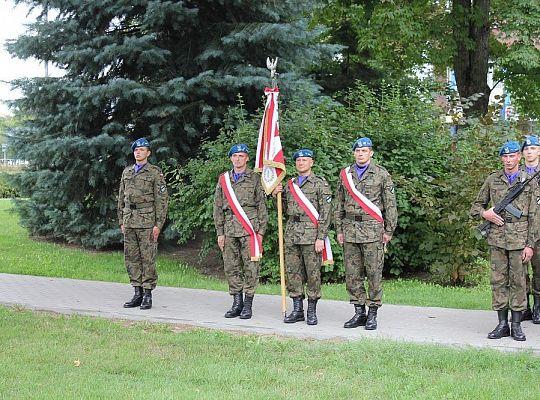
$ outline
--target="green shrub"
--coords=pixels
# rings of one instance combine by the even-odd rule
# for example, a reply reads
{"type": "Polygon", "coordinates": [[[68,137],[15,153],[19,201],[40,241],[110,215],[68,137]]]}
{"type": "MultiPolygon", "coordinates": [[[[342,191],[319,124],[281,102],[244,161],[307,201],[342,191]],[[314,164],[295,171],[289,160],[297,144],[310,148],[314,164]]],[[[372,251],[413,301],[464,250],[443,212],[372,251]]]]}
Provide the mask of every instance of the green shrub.
{"type": "MultiPolygon", "coordinates": [[[[360,136],[370,136],[374,142],[375,160],[389,171],[396,187],[399,216],[397,229],[386,254],[385,271],[395,275],[412,271],[431,271],[440,282],[466,283],[476,279],[480,268],[477,260],[486,244],[477,242],[470,232],[476,222],[468,220],[470,205],[487,173],[497,165],[496,149],[503,137],[510,134],[492,125],[487,127],[478,122],[460,131],[459,140],[452,141],[448,128],[441,122],[439,109],[434,106],[429,87],[406,87],[388,86],[375,90],[359,84],[342,97],[346,100],[345,106],[328,102],[316,105],[289,104],[280,114],[281,139],[287,160],[287,176],[295,176],[295,170],[290,155],[300,147],[311,147],[315,153],[314,173],[325,177],[335,192],[340,169],[354,162],[350,145],[360,136]]],[[[212,214],[213,194],[219,174],[230,167],[227,152],[232,143],[245,142],[252,148],[250,164],[254,161],[257,138],[261,115],[246,116],[241,106],[230,111],[227,125],[216,140],[202,144],[200,157],[192,159],[184,166],[169,172],[171,180],[175,182],[170,207],[170,216],[181,243],[193,238],[199,231],[206,232],[209,246],[215,246],[215,235],[212,214]]],[[[269,226],[265,238],[261,277],[270,281],[277,281],[279,276],[276,206],[269,200],[269,226]]],[[[341,249],[330,232],[336,263],[323,269],[323,281],[329,282],[342,280],[344,273],[341,249]]]]}
{"type": "Polygon", "coordinates": [[[8,174],[6,173],[0,173],[0,198],[14,198],[19,197],[19,193],[16,188],[12,186],[9,182],[8,174]]]}

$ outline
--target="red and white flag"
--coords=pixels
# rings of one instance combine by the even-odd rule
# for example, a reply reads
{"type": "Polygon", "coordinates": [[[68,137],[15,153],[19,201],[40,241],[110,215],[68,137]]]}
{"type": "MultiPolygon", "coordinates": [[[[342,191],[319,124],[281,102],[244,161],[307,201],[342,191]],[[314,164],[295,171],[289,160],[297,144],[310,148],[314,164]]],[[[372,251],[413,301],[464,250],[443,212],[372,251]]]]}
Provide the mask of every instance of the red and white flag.
{"type": "Polygon", "coordinates": [[[268,196],[273,190],[285,177],[285,162],[280,138],[278,116],[278,102],[279,88],[265,88],[265,94],[267,98],[263,119],[259,131],[257,151],[254,171],[261,172],[262,182],[262,186],[268,196]]]}

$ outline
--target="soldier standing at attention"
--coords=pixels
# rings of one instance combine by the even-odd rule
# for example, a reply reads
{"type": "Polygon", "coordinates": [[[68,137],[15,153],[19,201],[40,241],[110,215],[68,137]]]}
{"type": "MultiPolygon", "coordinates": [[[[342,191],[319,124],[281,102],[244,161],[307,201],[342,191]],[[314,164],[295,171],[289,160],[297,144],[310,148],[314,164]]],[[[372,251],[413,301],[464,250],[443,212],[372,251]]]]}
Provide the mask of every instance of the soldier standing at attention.
{"type": "MultiPolygon", "coordinates": [[[[531,260],[532,272],[532,286],[529,277],[528,270],[526,270],[527,286],[527,307],[522,320],[531,320],[535,324],[540,324],[540,241],[536,241],[533,250],[533,256],[531,260]],[[530,292],[532,292],[534,302],[532,315],[531,316],[529,297],[530,292]]],[[[538,170],[540,150],[540,142],[537,136],[527,136],[522,145],[521,150],[526,164],[521,169],[527,172],[529,176],[533,174],[538,170]]],[[[530,183],[533,187],[538,186],[538,181],[530,183]]]]}
{"type": "Polygon", "coordinates": [[[158,276],[156,270],[157,241],[165,220],[167,211],[168,193],[163,173],[158,167],[150,164],[147,160],[151,153],[149,140],[140,138],[133,142],[131,146],[136,163],[124,169],[121,179],[118,200],[118,219],[121,231],[124,235],[124,248],[125,262],[131,285],[134,287],[135,293],[132,299],[124,304],[124,308],[140,307],[140,309],[150,309],[152,305],[152,291],[156,285],[158,276]]]}
{"type": "Polygon", "coordinates": [[[377,312],[382,303],[382,276],[384,260],[384,247],[391,239],[397,224],[397,209],[394,188],[390,175],[384,168],[372,162],[373,151],[371,138],[361,137],[352,146],[355,163],[341,171],[336,198],[335,215],[335,225],[338,241],[343,247],[347,291],[355,308],[355,313],[351,319],[344,324],[344,328],[354,328],[364,325],[366,330],[377,330],[377,312]],[[367,276],[368,290],[367,297],[363,281],[367,276]],[[368,303],[369,311],[366,317],[366,303],[368,303]]]}
{"type": "Polygon", "coordinates": [[[213,214],[217,235],[217,243],[223,255],[224,270],[229,286],[229,292],[233,297],[232,307],[225,314],[225,318],[233,318],[238,316],[242,319],[248,319],[252,317],[252,304],[255,292],[259,279],[259,260],[262,255],[262,241],[267,225],[267,212],[264,191],[262,187],[260,175],[247,167],[249,148],[244,144],[238,144],[231,147],[228,154],[234,169],[220,175],[215,191],[214,199],[213,214]],[[241,297],[245,291],[245,299],[241,297]]]}
{"type": "Polygon", "coordinates": [[[316,305],[321,296],[321,264],[326,263],[332,263],[330,244],[327,237],[331,216],[331,190],[326,180],[313,174],[311,170],[314,162],[313,157],[313,151],[309,149],[301,149],[294,153],[293,158],[298,176],[288,181],[284,189],[280,183],[272,193],[275,197],[278,192],[283,192],[283,206],[284,212],[287,216],[287,224],[285,234],[285,257],[287,269],[287,287],[289,295],[293,300],[293,311],[284,319],[284,323],[293,323],[305,320],[303,307],[304,291],[304,285],[307,284],[308,307],[307,312],[307,325],[314,325],[318,323],[316,312],[316,305]]]}
{"type": "Polygon", "coordinates": [[[534,238],[535,234],[533,223],[537,206],[533,186],[529,183],[520,195],[511,204],[524,214],[519,218],[505,211],[500,216],[494,212],[493,206],[499,203],[513,186],[518,182],[526,180],[527,172],[519,170],[519,163],[521,156],[519,143],[511,141],[504,144],[499,151],[499,155],[503,164],[503,169],[495,172],[488,176],[472,206],[470,213],[472,217],[481,217],[491,222],[487,238],[490,249],[492,300],[493,309],[497,312],[499,322],[495,329],[488,334],[488,339],[498,339],[509,336],[518,341],[525,341],[526,337],[521,328],[522,314],[526,307],[526,275],[527,265],[533,254],[534,238]],[[512,318],[511,331],[508,323],[508,309],[511,310],[512,318]]]}

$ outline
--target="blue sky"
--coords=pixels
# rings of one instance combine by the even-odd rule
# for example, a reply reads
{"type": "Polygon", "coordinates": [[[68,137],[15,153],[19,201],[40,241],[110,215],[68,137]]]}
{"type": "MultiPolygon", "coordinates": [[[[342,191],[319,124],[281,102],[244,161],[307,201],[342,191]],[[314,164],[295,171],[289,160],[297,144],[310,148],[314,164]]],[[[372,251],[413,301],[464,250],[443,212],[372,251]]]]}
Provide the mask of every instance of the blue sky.
{"type": "MultiPolygon", "coordinates": [[[[0,0],[0,115],[5,115],[9,113],[8,109],[4,101],[20,97],[20,93],[10,90],[10,86],[7,82],[17,78],[40,76],[44,74],[44,65],[36,60],[25,60],[13,59],[7,52],[4,47],[6,40],[10,39],[14,39],[25,32],[25,23],[33,22],[37,13],[35,12],[28,16],[28,8],[24,5],[15,6],[12,0],[0,0]]],[[[58,74],[54,69],[48,68],[51,74],[58,74]]]]}

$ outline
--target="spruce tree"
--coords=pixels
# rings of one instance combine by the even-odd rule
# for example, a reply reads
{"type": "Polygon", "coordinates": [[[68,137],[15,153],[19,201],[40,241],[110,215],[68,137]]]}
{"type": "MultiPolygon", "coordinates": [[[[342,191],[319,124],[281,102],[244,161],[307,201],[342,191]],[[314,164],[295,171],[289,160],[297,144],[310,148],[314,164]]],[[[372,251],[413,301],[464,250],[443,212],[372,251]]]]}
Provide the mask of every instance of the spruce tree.
{"type": "Polygon", "coordinates": [[[23,223],[33,233],[94,247],[101,247],[121,241],[116,219],[116,193],[121,170],[132,161],[129,142],[144,135],[152,142],[153,161],[168,164],[184,160],[194,154],[201,140],[217,135],[225,110],[241,94],[249,112],[262,105],[262,89],[270,83],[265,57],[279,57],[280,83],[286,99],[316,93],[321,89],[303,73],[331,54],[332,48],[314,43],[320,32],[306,28],[311,2],[222,0],[180,1],[118,0],[19,0],[38,9],[48,9],[51,17],[47,19],[45,11],[24,35],[8,43],[8,51],[23,59],[31,57],[48,62],[65,70],[65,75],[59,78],[48,77],[15,81],[13,86],[22,89],[24,96],[13,104],[17,111],[30,118],[22,127],[12,132],[11,144],[18,152],[17,156],[30,161],[30,168],[18,177],[18,185],[28,199],[18,204],[23,223]]]}

